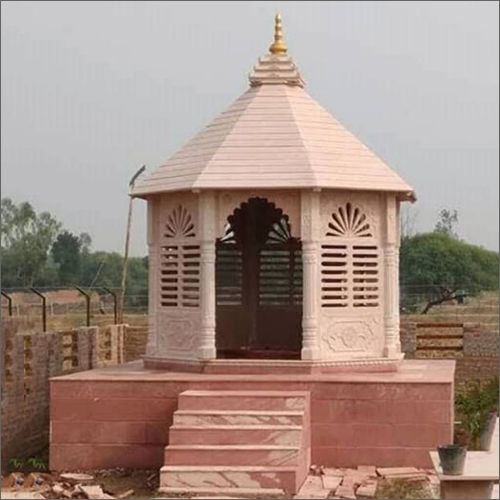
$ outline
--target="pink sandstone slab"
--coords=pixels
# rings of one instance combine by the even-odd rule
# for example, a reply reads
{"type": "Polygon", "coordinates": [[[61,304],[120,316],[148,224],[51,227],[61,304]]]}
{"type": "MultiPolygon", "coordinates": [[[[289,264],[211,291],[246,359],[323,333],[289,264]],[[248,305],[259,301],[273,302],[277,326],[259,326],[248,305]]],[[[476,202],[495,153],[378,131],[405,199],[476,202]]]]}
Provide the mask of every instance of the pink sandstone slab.
{"type": "Polygon", "coordinates": [[[308,476],[304,482],[302,486],[298,492],[294,497],[296,499],[324,499],[329,497],[330,491],[329,489],[325,489],[322,482],[321,477],[317,476],[308,476]]]}
{"type": "Polygon", "coordinates": [[[335,476],[323,475],[321,477],[323,488],[334,492],[340,485],[342,482],[343,477],[335,476]]]}
{"type": "Polygon", "coordinates": [[[358,465],[357,470],[359,471],[358,472],[366,474],[370,476],[375,477],[377,476],[376,470],[376,466],[372,465],[358,465]]]}
{"type": "Polygon", "coordinates": [[[335,492],[336,497],[348,499],[356,499],[355,488],[353,484],[343,484],[339,486],[335,492]]]}
{"type": "Polygon", "coordinates": [[[376,493],[377,485],[377,481],[375,480],[371,480],[365,484],[358,487],[356,491],[356,495],[357,497],[368,498],[374,498],[376,493]]]}
{"type": "MultiPolygon", "coordinates": [[[[117,467],[161,467],[163,450],[169,439],[167,431],[171,424],[194,425],[207,419],[198,417],[199,409],[174,416],[179,394],[187,390],[309,391],[311,395],[311,413],[307,421],[311,431],[311,461],[328,467],[356,467],[360,464],[376,464],[383,467],[400,466],[431,467],[428,451],[442,442],[450,442],[453,431],[453,362],[404,360],[398,373],[352,374],[224,375],[170,372],[143,369],[140,362],[77,373],[51,379],[51,425],[53,437],[50,452],[50,466],[56,470],[117,467]]],[[[301,412],[288,411],[284,413],[221,412],[212,411],[211,425],[242,424],[277,424],[304,425],[301,412]]]]}

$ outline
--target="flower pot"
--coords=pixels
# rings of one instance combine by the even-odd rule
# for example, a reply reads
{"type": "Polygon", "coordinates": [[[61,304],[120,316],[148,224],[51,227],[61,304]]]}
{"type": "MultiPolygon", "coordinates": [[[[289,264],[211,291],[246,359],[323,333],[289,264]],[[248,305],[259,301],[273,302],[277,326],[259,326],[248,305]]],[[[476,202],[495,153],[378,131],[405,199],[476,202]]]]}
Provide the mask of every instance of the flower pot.
{"type": "Polygon", "coordinates": [[[439,446],[437,449],[442,469],[444,475],[459,475],[463,473],[467,450],[466,446],[454,444],[447,445],[439,446]]]}
{"type": "Polygon", "coordinates": [[[490,449],[493,435],[497,418],[496,412],[490,412],[487,416],[480,437],[480,449],[484,451],[489,451],[490,449]]]}

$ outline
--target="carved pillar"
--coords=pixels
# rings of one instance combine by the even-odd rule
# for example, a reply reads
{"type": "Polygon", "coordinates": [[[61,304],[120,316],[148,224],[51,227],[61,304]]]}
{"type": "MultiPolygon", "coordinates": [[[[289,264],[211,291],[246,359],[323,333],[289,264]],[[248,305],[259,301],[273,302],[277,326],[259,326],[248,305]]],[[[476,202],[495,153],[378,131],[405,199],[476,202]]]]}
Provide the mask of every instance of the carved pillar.
{"type": "Polygon", "coordinates": [[[400,355],[401,349],[399,334],[399,241],[398,218],[398,203],[394,195],[386,195],[385,212],[386,230],[384,246],[384,288],[385,298],[384,319],[385,329],[384,356],[389,357],[396,357],[400,355]]]}
{"type": "Polygon", "coordinates": [[[199,359],[208,360],[216,358],[215,329],[216,320],[215,315],[216,304],[215,289],[215,270],[216,248],[215,244],[216,226],[216,209],[215,196],[214,192],[208,191],[204,191],[199,194],[199,217],[198,217],[200,228],[200,298],[201,328],[198,353],[199,359]]]}
{"type": "Polygon", "coordinates": [[[148,256],[148,267],[149,271],[148,276],[149,281],[148,296],[148,322],[149,326],[146,353],[147,356],[154,356],[158,355],[158,321],[159,299],[158,290],[160,278],[159,275],[159,250],[161,242],[159,238],[158,223],[158,206],[159,200],[156,198],[150,198],[147,202],[147,234],[148,256]]]}
{"type": "Polygon", "coordinates": [[[319,277],[319,256],[320,244],[319,240],[320,220],[320,195],[318,191],[302,191],[301,196],[301,229],[303,274],[303,296],[302,329],[302,345],[301,358],[308,360],[318,359],[320,355],[318,346],[319,328],[319,290],[321,285],[319,277]]]}

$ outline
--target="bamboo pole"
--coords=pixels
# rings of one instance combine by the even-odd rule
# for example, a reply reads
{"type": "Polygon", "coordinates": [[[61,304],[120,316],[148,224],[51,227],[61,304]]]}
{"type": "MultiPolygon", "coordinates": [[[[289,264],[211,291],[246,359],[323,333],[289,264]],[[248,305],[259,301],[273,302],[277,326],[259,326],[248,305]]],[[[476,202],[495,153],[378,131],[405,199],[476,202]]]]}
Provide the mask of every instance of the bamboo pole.
{"type": "MultiPolygon", "coordinates": [[[[118,324],[124,323],[123,322],[124,302],[126,289],[126,280],[127,274],[128,260],[130,237],[130,232],[132,219],[133,197],[129,195],[129,205],[127,223],[124,257],[122,271],[122,276],[120,292],[120,302],[118,320],[118,324]]],[[[131,191],[137,178],[145,169],[145,165],[142,165],[132,177],[129,183],[129,187],[130,191],[131,191]]]]}

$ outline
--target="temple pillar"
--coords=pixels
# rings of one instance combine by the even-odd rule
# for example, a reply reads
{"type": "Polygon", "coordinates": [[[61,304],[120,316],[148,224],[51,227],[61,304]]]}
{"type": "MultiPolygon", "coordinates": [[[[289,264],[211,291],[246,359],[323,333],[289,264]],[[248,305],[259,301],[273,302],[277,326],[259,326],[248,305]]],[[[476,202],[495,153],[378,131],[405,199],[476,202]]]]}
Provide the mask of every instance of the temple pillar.
{"type": "Polygon", "coordinates": [[[320,204],[320,194],[318,189],[314,191],[302,191],[301,196],[301,228],[303,275],[303,285],[302,342],[301,359],[308,360],[318,359],[320,355],[318,346],[319,326],[319,291],[321,286],[319,272],[320,239],[319,234],[321,225],[320,204]]]}
{"type": "Polygon", "coordinates": [[[210,191],[204,191],[199,194],[199,207],[198,216],[200,231],[200,313],[201,317],[200,322],[201,329],[198,350],[198,358],[204,360],[216,359],[216,332],[215,327],[216,323],[215,310],[216,312],[215,278],[216,244],[215,240],[216,230],[216,205],[214,192],[210,191]]]}
{"type": "Polygon", "coordinates": [[[147,234],[148,256],[148,277],[149,281],[148,296],[148,322],[149,328],[146,349],[147,356],[156,356],[158,349],[158,327],[157,314],[159,306],[159,298],[158,289],[160,281],[158,267],[160,242],[158,236],[158,201],[155,197],[148,199],[147,206],[147,234]]]}
{"type": "Polygon", "coordinates": [[[399,214],[398,205],[399,203],[394,195],[387,195],[385,202],[385,223],[386,229],[384,247],[384,291],[385,295],[384,308],[384,357],[398,357],[401,353],[401,348],[399,334],[399,226],[399,214]]]}

